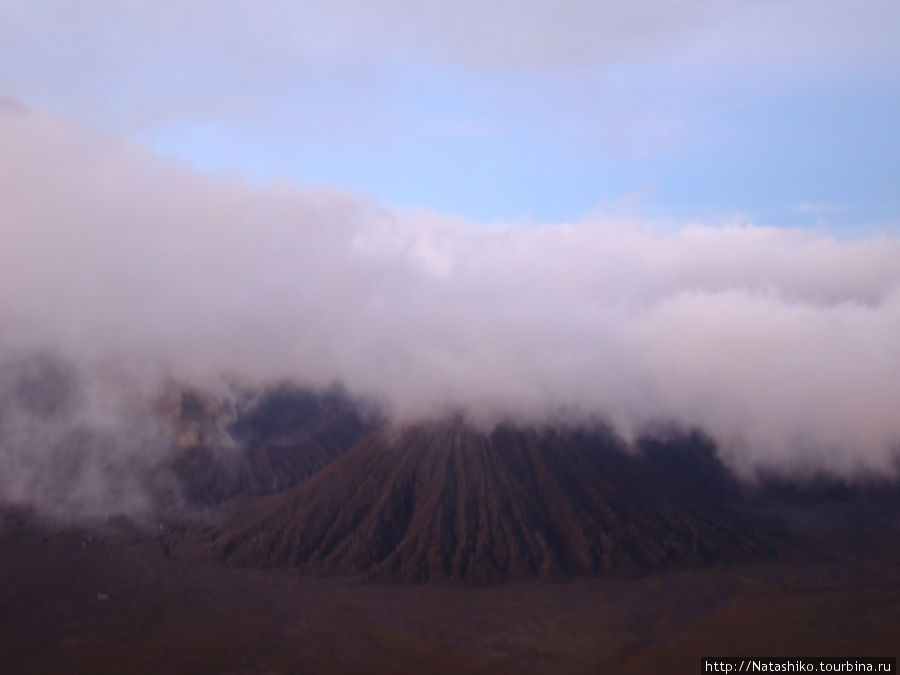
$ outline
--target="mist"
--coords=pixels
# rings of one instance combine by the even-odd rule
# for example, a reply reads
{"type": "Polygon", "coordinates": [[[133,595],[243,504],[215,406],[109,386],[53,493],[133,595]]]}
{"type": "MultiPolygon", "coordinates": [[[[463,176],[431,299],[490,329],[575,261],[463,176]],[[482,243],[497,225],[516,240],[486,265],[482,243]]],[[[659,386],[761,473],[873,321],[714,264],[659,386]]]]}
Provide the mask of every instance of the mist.
{"type": "Polygon", "coordinates": [[[396,210],[359,194],[279,183],[253,183],[236,174],[209,175],[152,154],[128,140],[10,104],[0,108],[0,381],[0,497],[16,501],[54,497],[59,509],[141,511],[148,495],[133,467],[153,467],[172,449],[152,414],[161,391],[175,381],[209,391],[287,381],[310,387],[341,385],[354,396],[377,402],[391,419],[403,424],[459,412],[476,425],[606,422],[628,439],[661,422],[701,428],[716,441],[726,462],[745,477],[760,469],[784,473],[826,471],[849,477],[896,473],[900,427],[900,244],[894,233],[847,237],[824,229],[776,228],[744,222],[670,222],[594,212],[572,223],[480,223],[424,210],[396,210]],[[60,459],[81,456],[77,472],[60,459]],[[62,490],[60,477],[82,476],[62,490]]]}

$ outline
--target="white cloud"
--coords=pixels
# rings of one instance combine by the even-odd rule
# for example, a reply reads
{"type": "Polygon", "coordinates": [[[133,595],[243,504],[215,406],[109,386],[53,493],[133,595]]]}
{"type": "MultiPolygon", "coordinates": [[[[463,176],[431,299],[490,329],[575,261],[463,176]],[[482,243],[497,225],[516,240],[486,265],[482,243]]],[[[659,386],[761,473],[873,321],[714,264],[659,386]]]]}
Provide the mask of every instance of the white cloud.
{"type": "Polygon", "coordinates": [[[84,377],[110,372],[151,395],[167,377],[208,384],[224,374],[255,382],[289,377],[307,385],[341,381],[355,393],[379,397],[400,418],[410,420],[458,408],[485,424],[504,418],[534,421],[604,417],[626,432],[663,419],[704,427],[720,442],[737,468],[822,468],[850,474],[863,470],[893,472],[900,438],[900,358],[900,241],[891,237],[840,240],[819,232],[751,226],[663,225],[595,216],[579,222],[530,227],[473,223],[423,211],[399,212],[351,194],[297,189],[287,185],[250,186],[235,179],[211,178],[154,157],[120,139],[84,131],[38,113],[0,113],[0,185],[5,196],[0,207],[0,337],[7,348],[50,350],[67,358],[84,377]]]}
{"type": "Polygon", "coordinates": [[[392,72],[413,66],[427,71],[437,64],[474,73],[493,73],[501,83],[510,72],[539,70],[569,79],[575,73],[583,88],[592,84],[588,74],[624,65],[660,65],[655,76],[686,81],[716,72],[718,80],[738,78],[745,87],[754,72],[758,83],[803,73],[833,77],[872,68],[891,73],[899,55],[895,38],[900,21],[897,3],[790,0],[760,3],[723,0],[702,3],[652,0],[629,2],[510,0],[435,2],[342,0],[329,2],[249,1],[126,3],[96,0],[75,3],[53,0],[39,3],[11,2],[0,4],[0,91],[8,91],[33,104],[99,117],[131,126],[176,119],[292,119],[297,127],[322,124],[313,111],[349,114],[347,102],[384,100],[393,90],[392,72]]]}

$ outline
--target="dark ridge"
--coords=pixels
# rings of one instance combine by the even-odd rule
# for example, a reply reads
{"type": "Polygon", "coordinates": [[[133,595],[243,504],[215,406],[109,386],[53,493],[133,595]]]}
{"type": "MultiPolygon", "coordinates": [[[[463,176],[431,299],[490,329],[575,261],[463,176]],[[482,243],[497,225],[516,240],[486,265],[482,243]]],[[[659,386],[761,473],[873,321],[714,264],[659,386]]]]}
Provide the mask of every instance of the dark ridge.
{"type": "Polygon", "coordinates": [[[227,447],[216,443],[216,435],[204,430],[211,426],[209,407],[196,393],[188,392],[182,396],[179,419],[188,421],[196,430],[191,438],[200,441],[189,444],[175,458],[172,466],[183,487],[183,493],[194,505],[216,505],[238,496],[255,497],[276,493],[294,486],[325,466],[371,431],[372,426],[341,392],[334,390],[320,394],[282,385],[264,392],[239,408],[232,422],[227,426],[229,434],[237,443],[238,447],[227,447]]]}
{"type": "Polygon", "coordinates": [[[637,447],[648,461],[655,466],[658,471],[672,475],[675,480],[673,487],[677,486],[695,493],[726,500],[732,500],[746,493],[746,487],[739,482],[731,471],[719,460],[715,443],[701,431],[696,429],[685,433],[673,430],[660,437],[644,437],[637,440],[637,447]]]}
{"type": "Polygon", "coordinates": [[[319,574],[337,574],[415,582],[453,578],[479,585],[521,578],[596,575],[618,570],[644,570],[683,565],[707,565],[759,556],[772,551],[768,535],[739,515],[716,480],[730,481],[708,444],[691,435],[663,445],[647,441],[643,453],[626,451],[618,440],[603,431],[524,430],[504,426],[484,434],[457,422],[411,428],[394,435],[384,430],[373,434],[294,489],[247,508],[204,537],[205,544],[228,562],[248,566],[288,566],[319,574]],[[713,488],[706,492],[697,489],[698,483],[713,488]]]}
{"type": "Polygon", "coordinates": [[[239,407],[237,417],[229,426],[228,431],[235,440],[244,445],[259,445],[269,443],[291,441],[314,434],[324,419],[337,416],[350,417],[360,417],[356,406],[342,389],[335,387],[322,391],[315,391],[284,383],[264,390],[239,407]]]}
{"type": "Polygon", "coordinates": [[[900,501],[900,479],[883,476],[863,476],[852,480],[824,472],[818,472],[805,476],[784,476],[772,473],[761,472],[757,477],[755,492],[758,499],[798,503],[845,502],[863,502],[900,501]]]}

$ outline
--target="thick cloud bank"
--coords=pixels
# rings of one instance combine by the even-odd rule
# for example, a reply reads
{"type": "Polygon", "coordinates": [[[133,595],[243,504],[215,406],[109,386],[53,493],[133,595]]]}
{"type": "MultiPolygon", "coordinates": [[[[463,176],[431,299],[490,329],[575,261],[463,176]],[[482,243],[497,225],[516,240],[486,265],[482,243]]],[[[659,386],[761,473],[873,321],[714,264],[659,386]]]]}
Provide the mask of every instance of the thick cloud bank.
{"type": "MultiPolygon", "coordinates": [[[[47,407],[71,405],[72,415],[89,414],[95,428],[135,429],[129,449],[109,448],[133,460],[157,446],[152,430],[120,419],[129,402],[154,395],[169,377],[210,387],[226,378],[252,384],[289,378],[310,386],[340,382],[354,394],[377,398],[401,421],[461,411],[477,422],[607,420],[628,435],[660,421],[702,426],[738,469],[827,470],[848,474],[895,471],[900,428],[900,242],[894,235],[849,240],[814,231],[753,226],[663,225],[597,217],[574,223],[533,226],[471,223],[426,212],[399,212],[353,195],[274,184],[255,186],[230,176],[207,176],[153,156],[121,139],[73,128],[54,118],[5,106],[0,112],[0,335],[5,355],[41,353],[61,357],[90,394],[75,404],[18,395],[20,415],[7,405],[0,423],[3,471],[26,466],[51,443],[52,429],[40,422],[47,407]]],[[[71,377],[50,362],[50,379],[71,377]]],[[[8,382],[34,382],[36,376],[8,376],[8,382]]]]}

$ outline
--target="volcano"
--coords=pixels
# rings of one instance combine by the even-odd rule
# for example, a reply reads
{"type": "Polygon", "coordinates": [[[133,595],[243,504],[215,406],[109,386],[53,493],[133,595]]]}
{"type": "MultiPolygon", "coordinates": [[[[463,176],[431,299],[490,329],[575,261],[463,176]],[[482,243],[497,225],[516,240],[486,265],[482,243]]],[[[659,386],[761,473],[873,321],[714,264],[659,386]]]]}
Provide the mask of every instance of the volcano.
{"type": "Polygon", "coordinates": [[[502,426],[486,433],[457,420],[396,430],[384,429],[371,433],[297,486],[232,512],[228,520],[203,535],[205,545],[230,564],[258,567],[290,567],[313,573],[415,582],[455,579],[478,585],[525,578],[597,575],[618,571],[715,564],[764,555],[771,549],[769,535],[744,517],[734,496],[740,491],[715,455],[713,446],[699,434],[681,435],[667,441],[644,441],[631,450],[605,430],[532,429],[502,426]]]}

